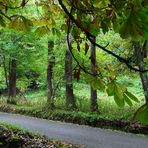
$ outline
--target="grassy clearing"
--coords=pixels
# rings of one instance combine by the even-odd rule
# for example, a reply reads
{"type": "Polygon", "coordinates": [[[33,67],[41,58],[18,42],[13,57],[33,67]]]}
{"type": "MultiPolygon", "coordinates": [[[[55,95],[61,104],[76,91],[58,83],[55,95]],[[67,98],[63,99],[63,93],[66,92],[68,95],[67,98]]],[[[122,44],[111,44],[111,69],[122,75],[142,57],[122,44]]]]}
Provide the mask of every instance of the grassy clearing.
{"type": "MultiPolygon", "coordinates": [[[[98,96],[99,112],[97,113],[90,113],[89,104],[90,91],[90,87],[88,85],[81,83],[74,83],[74,92],[77,106],[78,106],[76,113],[78,113],[98,116],[105,119],[116,120],[123,120],[127,121],[131,120],[132,117],[134,113],[139,107],[140,105],[144,103],[144,98],[140,82],[140,80],[135,78],[132,82],[129,82],[129,78],[126,76],[122,77],[120,77],[119,82],[120,82],[126,86],[128,86],[128,89],[138,97],[141,102],[141,103],[138,104],[134,103],[132,107],[127,106],[127,105],[123,108],[119,108],[115,103],[113,98],[112,97],[108,97],[106,93],[98,91],[98,96]]],[[[16,108],[29,109],[37,110],[41,110],[43,108],[45,108],[47,99],[46,98],[46,90],[38,90],[36,91],[29,91],[24,94],[24,96],[19,97],[18,95],[17,99],[18,101],[17,106],[14,107],[16,108]]],[[[65,104],[65,91],[64,87],[61,87],[57,92],[56,96],[55,101],[56,110],[63,112],[68,112],[66,107],[65,104]]],[[[5,106],[6,102],[6,97],[1,97],[0,100],[0,104],[5,106]]]]}
{"type": "MultiPolygon", "coordinates": [[[[141,104],[135,104],[131,107],[127,106],[127,105],[123,108],[119,108],[114,102],[113,98],[108,99],[102,99],[98,100],[99,108],[99,112],[94,113],[90,113],[89,108],[89,102],[87,98],[77,98],[77,103],[78,109],[74,112],[77,113],[81,113],[82,115],[85,114],[98,116],[105,119],[116,120],[123,120],[127,121],[131,120],[132,117],[134,113],[138,108],[141,104]]],[[[47,108],[46,105],[46,97],[38,98],[37,97],[30,99],[30,98],[25,101],[18,101],[18,105],[11,105],[12,107],[20,109],[29,110],[27,109],[34,110],[41,110],[47,108]]],[[[66,108],[65,103],[65,99],[60,98],[55,100],[56,109],[54,111],[56,110],[62,112],[71,112],[66,108]]],[[[1,106],[3,105],[7,105],[5,100],[7,99],[5,98],[3,98],[0,104],[1,106]]]]}

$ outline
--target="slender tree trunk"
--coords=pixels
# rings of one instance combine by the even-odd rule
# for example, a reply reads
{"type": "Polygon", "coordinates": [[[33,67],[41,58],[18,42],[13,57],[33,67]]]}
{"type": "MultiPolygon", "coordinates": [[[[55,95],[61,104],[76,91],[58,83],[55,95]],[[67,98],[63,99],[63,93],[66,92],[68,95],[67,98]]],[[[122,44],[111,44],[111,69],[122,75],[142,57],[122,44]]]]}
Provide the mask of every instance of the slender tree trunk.
{"type": "Polygon", "coordinates": [[[54,42],[53,41],[49,41],[48,44],[48,57],[50,58],[48,63],[47,70],[47,86],[48,92],[47,96],[48,100],[47,103],[48,101],[49,108],[53,109],[54,107],[53,92],[53,79],[52,81],[53,77],[53,67],[55,62],[55,58],[53,54],[52,50],[54,46],[54,42]]]}
{"type": "MultiPolygon", "coordinates": [[[[71,107],[72,109],[76,108],[76,107],[73,91],[73,81],[72,66],[72,58],[71,54],[69,50],[70,50],[72,49],[70,49],[69,48],[69,46],[67,46],[68,48],[66,51],[65,56],[65,73],[66,89],[66,103],[67,107],[71,107]]],[[[70,47],[71,48],[71,42],[72,38],[71,40],[72,37],[71,36],[69,37],[70,47]]]]}
{"type": "MultiPolygon", "coordinates": [[[[3,57],[3,65],[5,77],[5,81],[7,89],[8,90],[9,85],[8,82],[8,78],[6,65],[6,60],[4,55],[3,57]]],[[[8,93],[9,92],[7,92],[7,93],[8,93]]]]}
{"type": "MultiPolygon", "coordinates": [[[[97,90],[94,90],[91,86],[90,91],[90,108],[91,112],[93,112],[98,111],[97,96],[97,90]]],[[[95,69],[96,63],[96,49],[95,45],[91,44],[91,55],[90,68],[90,72],[95,75],[96,73],[95,69]]],[[[94,41],[96,41],[96,38],[93,38],[94,41]]]]}
{"type": "Polygon", "coordinates": [[[10,61],[9,76],[9,80],[8,95],[8,103],[16,104],[16,101],[15,103],[14,99],[16,96],[16,61],[17,60],[13,59],[10,61]]]}
{"type": "MultiPolygon", "coordinates": [[[[148,55],[148,50],[147,52],[148,45],[146,41],[145,42],[143,48],[141,48],[139,42],[134,42],[133,44],[135,52],[136,59],[137,61],[137,65],[139,68],[139,70],[144,70],[143,63],[143,59],[147,57],[148,55]]],[[[140,74],[139,72],[140,76],[144,92],[145,99],[147,104],[148,104],[148,74],[146,73],[144,73],[140,72],[140,74]]]]}

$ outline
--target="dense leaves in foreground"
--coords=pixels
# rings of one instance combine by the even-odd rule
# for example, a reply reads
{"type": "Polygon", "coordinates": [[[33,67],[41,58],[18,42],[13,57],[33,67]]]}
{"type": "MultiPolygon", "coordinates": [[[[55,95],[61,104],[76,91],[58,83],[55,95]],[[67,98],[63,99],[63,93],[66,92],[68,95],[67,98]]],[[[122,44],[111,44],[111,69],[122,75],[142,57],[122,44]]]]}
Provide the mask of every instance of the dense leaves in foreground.
{"type": "Polygon", "coordinates": [[[68,144],[63,142],[54,140],[50,140],[46,137],[40,136],[36,134],[29,133],[28,131],[22,129],[18,129],[18,128],[11,125],[0,124],[0,148],[11,148],[15,147],[16,148],[32,148],[30,147],[39,148],[80,148],[80,147],[72,145],[73,144],[68,144]]]}

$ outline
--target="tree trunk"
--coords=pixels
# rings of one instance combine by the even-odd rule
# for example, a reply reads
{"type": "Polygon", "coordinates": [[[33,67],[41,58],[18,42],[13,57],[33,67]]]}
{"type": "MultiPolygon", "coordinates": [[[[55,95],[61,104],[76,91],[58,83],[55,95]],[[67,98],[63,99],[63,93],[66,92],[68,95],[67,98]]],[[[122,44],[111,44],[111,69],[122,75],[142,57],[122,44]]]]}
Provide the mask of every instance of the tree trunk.
{"type": "Polygon", "coordinates": [[[16,61],[17,60],[13,59],[10,61],[9,70],[9,81],[8,94],[8,98],[7,102],[12,104],[16,104],[16,101],[14,99],[16,96],[16,61]]]}
{"type": "MultiPolygon", "coordinates": [[[[5,77],[5,81],[7,89],[7,91],[9,86],[8,82],[8,78],[6,65],[6,60],[4,55],[3,57],[3,65],[5,77]]],[[[7,93],[8,95],[8,92],[7,93]]]]}
{"type": "MultiPolygon", "coordinates": [[[[72,50],[70,49],[69,48],[70,48],[67,44],[67,48],[68,48],[66,51],[65,56],[65,73],[66,89],[66,103],[67,107],[69,107],[73,109],[76,108],[75,99],[74,101],[73,86],[73,81],[72,66],[72,58],[71,54],[69,50],[72,50]]],[[[70,35],[69,40],[70,46],[71,46],[71,36],[70,35]]]]}
{"type": "MultiPolygon", "coordinates": [[[[145,42],[143,47],[141,50],[140,44],[138,42],[134,42],[133,44],[135,52],[136,59],[137,65],[141,71],[144,70],[143,63],[143,59],[147,57],[148,55],[147,47],[148,45],[146,41],[145,42]]],[[[145,99],[147,104],[148,104],[148,74],[146,73],[144,73],[140,72],[140,74],[139,72],[140,76],[144,92],[145,99]]]]}
{"type": "Polygon", "coordinates": [[[53,67],[55,63],[55,58],[53,54],[52,50],[54,46],[54,42],[53,41],[49,41],[48,44],[48,57],[50,58],[48,63],[47,70],[47,87],[48,91],[47,96],[48,100],[47,100],[49,107],[49,108],[53,109],[54,107],[53,92],[53,79],[52,81],[53,77],[53,67]]]}
{"type": "MultiPolygon", "coordinates": [[[[91,93],[90,98],[90,108],[91,112],[93,112],[98,111],[97,96],[97,90],[94,90],[91,86],[90,91],[90,95],[91,93]]],[[[95,45],[91,44],[91,54],[90,58],[91,56],[90,60],[91,58],[90,65],[90,72],[95,75],[96,73],[95,69],[96,63],[96,49],[95,45]]],[[[93,38],[94,43],[96,40],[96,38],[93,38]]]]}

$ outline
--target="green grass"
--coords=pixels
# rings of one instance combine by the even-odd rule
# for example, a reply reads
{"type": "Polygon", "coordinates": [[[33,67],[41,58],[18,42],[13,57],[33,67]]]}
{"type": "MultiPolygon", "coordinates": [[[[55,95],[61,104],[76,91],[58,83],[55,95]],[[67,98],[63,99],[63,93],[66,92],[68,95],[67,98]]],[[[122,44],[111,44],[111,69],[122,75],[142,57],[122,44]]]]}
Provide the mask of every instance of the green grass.
{"type": "Polygon", "coordinates": [[[38,132],[30,132],[28,129],[24,128],[21,127],[14,124],[10,124],[2,122],[0,122],[0,129],[1,133],[0,138],[0,146],[3,145],[1,146],[7,145],[7,147],[12,147],[12,145],[17,147],[19,146],[17,145],[22,145],[18,147],[20,147],[23,145],[23,148],[27,143],[27,148],[28,146],[33,147],[31,146],[35,147],[36,143],[39,144],[45,145],[49,147],[48,142],[54,146],[52,147],[61,148],[81,148],[81,146],[78,146],[74,145],[58,140],[53,139],[47,136],[43,135],[38,132]],[[24,140],[23,143],[22,142],[22,140],[24,140]],[[24,143],[25,143],[26,144],[22,144],[24,143]]]}
{"type": "MultiPolygon", "coordinates": [[[[141,102],[142,103],[136,104],[135,102],[131,108],[127,105],[123,108],[119,108],[115,103],[113,98],[112,97],[108,97],[106,93],[98,91],[98,97],[99,113],[94,113],[98,116],[102,116],[104,118],[109,119],[130,120],[132,117],[134,113],[140,105],[144,103],[144,97],[142,91],[141,84],[140,86],[140,81],[138,78],[134,78],[134,80],[133,81],[129,83],[129,77],[125,76],[121,76],[123,77],[120,77],[119,82],[121,81],[125,86],[128,86],[128,89],[138,97],[141,102]]],[[[46,90],[39,90],[37,91],[29,91],[24,94],[24,96],[20,97],[18,95],[18,100],[16,108],[27,109],[31,109],[35,110],[35,109],[39,110],[45,107],[46,105],[47,100],[46,95],[47,94],[46,90]]],[[[76,111],[81,113],[90,114],[90,104],[89,100],[90,96],[90,86],[82,83],[74,83],[74,91],[77,107],[78,107],[76,111]]],[[[65,111],[67,112],[67,108],[65,105],[65,88],[63,87],[59,90],[58,90],[54,101],[55,101],[56,110],[65,111]]],[[[0,104],[6,104],[6,97],[2,97],[0,100],[0,104]]]]}
{"type": "Polygon", "coordinates": [[[91,113],[89,112],[87,113],[79,111],[73,111],[57,109],[53,110],[49,110],[46,105],[44,108],[23,107],[14,105],[4,104],[2,105],[0,105],[0,111],[2,111],[10,113],[20,114],[40,118],[52,120],[65,122],[74,123],[82,125],[88,125],[90,126],[103,128],[107,129],[120,130],[122,131],[148,135],[147,126],[142,125],[142,126],[138,123],[136,121],[136,124],[132,123],[129,121],[132,116],[132,112],[134,112],[135,108],[133,108],[133,110],[125,108],[124,110],[116,110],[104,113],[91,113]]]}
{"type": "Polygon", "coordinates": [[[15,124],[10,123],[12,124],[8,123],[10,124],[4,122],[0,122],[0,126],[7,127],[5,128],[12,129],[14,131],[22,131],[20,132],[24,133],[28,132],[28,129],[27,128],[23,128],[15,124]]]}

